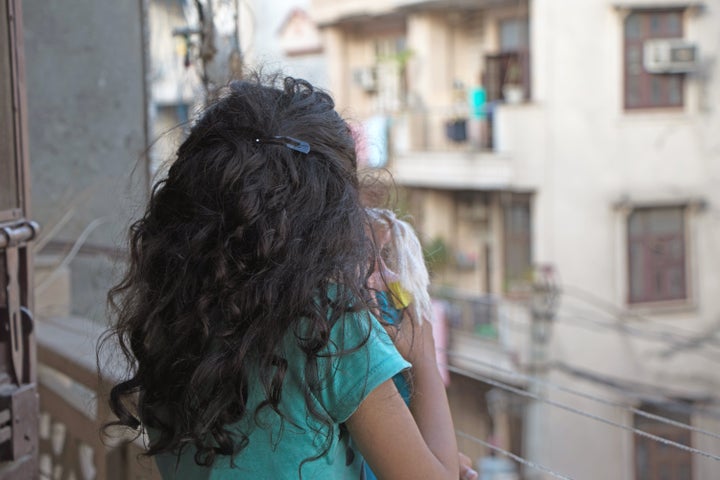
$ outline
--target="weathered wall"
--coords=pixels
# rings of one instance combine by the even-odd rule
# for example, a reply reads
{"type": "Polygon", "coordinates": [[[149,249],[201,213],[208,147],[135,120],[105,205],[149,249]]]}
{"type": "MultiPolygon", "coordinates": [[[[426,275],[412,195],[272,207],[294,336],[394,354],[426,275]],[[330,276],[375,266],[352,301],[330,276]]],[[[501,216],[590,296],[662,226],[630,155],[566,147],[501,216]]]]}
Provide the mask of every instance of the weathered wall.
{"type": "MultiPolygon", "coordinates": [[[[97,220],[97,226],[87,237],[86,245],[110,249],[122,243],[130,215],[141,202],[146,186],[146,165],[143,155],[146,148],[146,118],[143,27],[143,0],[127,2],[84,0],[67,0],[60,2],[25,0],[23,4],[25,34],[29,133],[34,217],[43,225],[45,234],[70,211],[71,215],[43,252],[62,252],[81,235],[88,225],[97,220]]],[[[89,254],[82,248],[72,264],[72,312],[100,320],[104,313],[104,295],[110,282],[111,262],[103,254],[89,254]]],[[[41,288],[38,292],[39,305],[43,305],[41,288]]]]}

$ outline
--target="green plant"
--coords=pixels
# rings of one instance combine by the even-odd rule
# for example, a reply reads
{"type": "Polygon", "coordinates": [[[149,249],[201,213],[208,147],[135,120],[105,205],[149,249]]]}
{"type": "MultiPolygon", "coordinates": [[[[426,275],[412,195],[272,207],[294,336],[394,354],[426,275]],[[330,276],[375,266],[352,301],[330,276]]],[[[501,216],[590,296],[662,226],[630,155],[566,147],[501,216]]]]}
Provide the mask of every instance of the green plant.
{"type": "Polygon", "coordinates": [[[451,257],[450,250],[443,238],[438,236],[434,238],[428,243],[423,248],[426,263],[430,269],[435,269],[433,268],[442,269],[449,264],[451,257]]]}
{"type": "Polygon", "coordinates": [[[403,49],[391,54],[381,55],[378,58],[378,62],[389,62],[396,63],[400,69],[404,69],[410,59],[414,54],[413,50],[409,49],[403,49]]]}

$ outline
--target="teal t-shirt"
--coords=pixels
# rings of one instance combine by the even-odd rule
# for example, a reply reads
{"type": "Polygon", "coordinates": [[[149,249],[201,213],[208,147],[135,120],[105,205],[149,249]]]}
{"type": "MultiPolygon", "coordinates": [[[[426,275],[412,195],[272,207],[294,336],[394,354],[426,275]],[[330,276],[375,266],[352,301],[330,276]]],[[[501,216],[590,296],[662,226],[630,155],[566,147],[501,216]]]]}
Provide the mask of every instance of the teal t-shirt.
{"type": "MultiPolygon", "coordinates": [[[[156,455],[156,462],[164,479],[190,480],[267,479],[278,480],[299,478],[301,473],[304,480],[341,479],[362,480],[364,459],[353,448],[347,431],[342,424],[351,416],[365,397],[379,385],[410,366],[398,353],[388,335],[378,321],[365,311],[347,315],[335,324],[330,334],[331,340],[325,352],[332,356],[318,359],[318,374],[322,385],[318,392],[310,395],[312,406],[317,410],[326,413],[331,419],[330,431],[308,411],[304,395],[305,387],[305,356],[297,345],[294,334],[288,334],[284,344],[284,356],[288,361],[288,370],[285,377],[279,408],[284,415],[284,420],[270,408],[261,409],[256,422],[253,415],[248,415],[230,428],[249,434],[248,446],[234,457],[232,466],[230,457],[218,457],[211,468],[198,466],[194,461],[195,450],[187,447],[180,456],[168,454],[156,455]],[[329,449],[325,455],[315,460],[304,461],[316,456],[325,448],[329,432],[329,449]],[[367,336],[367,342],[356,350],[337,356],[331,354],[360,346],[367,336]]],[[[255,407],[265,398],[258,383],[250,387],[248,394],[248,412],[254,412],[255,407]]]]}

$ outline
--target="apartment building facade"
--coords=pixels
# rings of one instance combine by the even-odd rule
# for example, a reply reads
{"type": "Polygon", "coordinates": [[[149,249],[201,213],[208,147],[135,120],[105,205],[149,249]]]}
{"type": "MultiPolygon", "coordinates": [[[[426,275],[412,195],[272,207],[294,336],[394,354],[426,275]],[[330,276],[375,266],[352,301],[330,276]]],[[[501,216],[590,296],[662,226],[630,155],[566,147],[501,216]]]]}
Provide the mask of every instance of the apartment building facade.
{"type": "MultiPolygon", "coordinates": [[[[371,2],[314,0],[312,14],[323,30],[333,93],[340,108],[363,125],[386,125],[385,130],[366,129],[369,145],[387,143],[387,164],[396,182],[408,191],[406,205],[429,250],[443,253],[433,275],[438,296],[448,295],[470,318],[452,323],[450,364],[460,369],[449,389],[455,415],[481,440],[492,433],[494,443],[572,478],[623,479],[665,478],[710,479],[720,470],[718,438],[697,431],[719,432],[720,377],[713,365],[720,362],[720,301],[717,297],[719,257],[714,245],[720,231],[718,180],[720,176],[718,132],[720,1],[634,0],[425,1],[381,0],[371,2]],[[529,317],[530,281],[538,267],[560,289],[559,301],[543,336],[529,317]],[[497,389],[480,380],[483,375],[524,389],[530,398],[516,403],[516,394],[502,396],[503,415],[497,416],[497,389]],[[665,438],[687,447],[663,444],[634,430],[665,438]],[[678,423],[657,421],[655,415],[678,423]]],[[[461,446],[477,457],[488,454],[487,446],[461,438],[461,446]]],[[[544,478],[540,471],[524,468],[526,478],[544,478]]]]}

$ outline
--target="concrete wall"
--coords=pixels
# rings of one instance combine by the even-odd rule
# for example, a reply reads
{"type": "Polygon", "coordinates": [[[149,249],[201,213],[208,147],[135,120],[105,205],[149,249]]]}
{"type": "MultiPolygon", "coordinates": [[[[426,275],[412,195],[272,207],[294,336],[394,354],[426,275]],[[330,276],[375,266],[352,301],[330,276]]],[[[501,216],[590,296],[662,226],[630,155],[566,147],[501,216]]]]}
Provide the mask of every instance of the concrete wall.
{"type": "MultiPolygon", "coordinates": [[[[685,16],[685,37],[699,44],[703,66],[702,73],[685,78],[685,108],[678,110],[623,111],[622,66],[623,12],[606,0],[578,2],[534,0],[531,10],[533,69],[533,105],[508,106],[502,149],[527,169],[519,169],[523,184],[537,188],[534,247],[537,262],[554,264],[565,287],[550,349],[553,360],[635,385],[632,395],[555,372],[552,378],[567,386],[634,406],[655,387],[671,399],[720,396],[720,374],[708,365],[708,357],[718,359],[711,348],[701,346],[684,350],[673,349],[672,341],[642,340],[641,334],[661,330],[675,336],[708,335],[717,330],[720,305],[717,295],[720,258],[716,246],[720,229],[718,180],[720,171],[720,144],[716,133],[720,127],[720,115],[715,106],[720,95],[720,66],[716,60],[720,51],[717,39],[720,16],[720,1],[707,1],[702,11],[688,10],[685,16]],[[654,305],[634,306],[627,305],[627,211],[616,206],[623,199],[636,204],[670,203],[699,198],[704,207],[689,209],[687,234],[689,301],[673,306],[654,305]],[[588,328],[588,319],[611,327],[588,328]],[[619,332],[611,326],[627,326],[634,331],[619,332]]],[[[576,479],[634,478],[633,434],[549,406],[541,407],[544,441],[536,460],[576,479]],[[588,433],[592,432],[592,451],[588,433]]],[[[623,424],[632,425],[632,419],[624,409],[607,407],[549,390],[549,397],[623,424]]],[[[695,456],[695,479],[713,479],[706,459],[695,456]]],[[[701,444],[717,455],[719,447],[705,439],[701,444]]]]}
{"type": "MultiPolygon", "coordinates": [[[[147,167],[143,154],[146,148],[146,124],[147,112],[145,83],[142,0],[127,2],[98,2],[90,0],[69,0],[61,2],[26,0],[23,4],[26,58],[29,136],[32,177],[32,199],[34,216],[44,227],[46,236],[60,220],[65,220],[53,237],[55,248],[52,243],[41,253],[51,252],[56,260],[82,233],[92,222],[97,221],[95,229],[88,236],[85,243],[110,250],[122,242],[130,215],[142,201],[147,183],[147,167]]],[[[104,316],[104,296],[110,281],[113,263],[102,255],[88,255],[82,249],[71,265],[72,312],[101,321],[104,316]]],[[[38,291],[38,309],[43,305],[42,291],[38,291]]]]}

